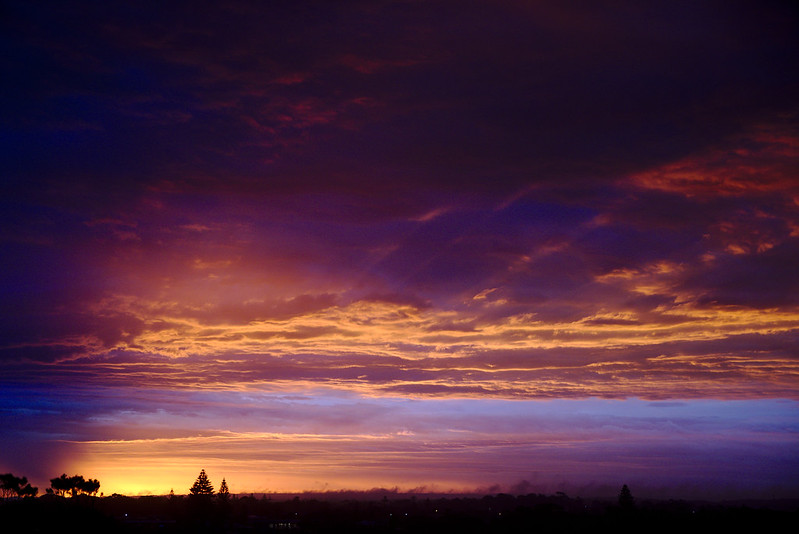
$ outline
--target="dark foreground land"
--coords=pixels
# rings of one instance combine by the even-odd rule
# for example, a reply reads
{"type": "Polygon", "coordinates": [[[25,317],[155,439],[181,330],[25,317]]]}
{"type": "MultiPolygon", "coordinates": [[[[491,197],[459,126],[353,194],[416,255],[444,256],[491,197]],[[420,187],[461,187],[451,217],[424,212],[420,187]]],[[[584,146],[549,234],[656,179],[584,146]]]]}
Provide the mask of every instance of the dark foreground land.
{"type": "Polygon", "coordinates": [[[617,503],[584,500],[563,495],[548,496],[535,494],[516,496],[501,494],[482,497],[430,497],[395,494],[391,498],[351,499],[298,498],[283,500],[247,496],[231,497],[226,503],[215,498],[161,497],[80,497],[72,499],[50,496],[0,502],[0,524],[5,532],[37,533],[76,532],[83,534],[112,532],[127,533],[152,532],[175,533],[251,533],[284,531],[298,533],[458,533],[571,533],[607,531],[616,532],[708,533],[720,530],[762,532],[781,532],[799,520],[799,502],[777,502],[740,504],[694,503],[683,501],[641,502],[632,507],[620,507],[617,503]]]}

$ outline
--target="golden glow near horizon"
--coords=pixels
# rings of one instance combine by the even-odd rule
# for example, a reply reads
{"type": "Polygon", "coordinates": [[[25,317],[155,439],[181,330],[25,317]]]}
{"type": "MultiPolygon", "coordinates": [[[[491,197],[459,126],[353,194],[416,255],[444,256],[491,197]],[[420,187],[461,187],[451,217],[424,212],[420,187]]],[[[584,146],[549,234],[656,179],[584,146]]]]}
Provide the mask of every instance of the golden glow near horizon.
{"type": "MultiPolygon", "coordinates": [[[[540,485],[562,484],[566,478],[576,484],[590,484],[594,477],[612,477],[615,470],[622,469],[633,479],[652,472],[653,465],[638,473],[626,464],[631,450],[652,452],[667,449],[682,451],[684,461],[703,462],[702,473],[717,470],[721,459],[709,456],[703,449],[724,436],[737,436],[725,441],[728,454],[740,454],[752,444],[790,446],[796,437],[778,437],[763,428],[769,421],[795,409],[795,401],[737,401],[727,408],[721,401],[670,402],[658,403],[635,401],[495,401],[488,406],[479,400],[431,400],[411,402],[402,398],[371,403],[357,397],[319,396],[291,401],[284,395],[222,394],[206,393],[207,398],[230,401],[251,414],[252,419],[226,420],[225,408],[205,401],[205,414],[192,415],[197,396],[169,394],[171,401],[184,400],[161,415],[163,428],[140,429],[153,437],[191,423],[206,430],[185,429],[180,436],[77,441],[78,452],[70,458],[68,472],[89,473],[101,481],[104,494],[185,494],[202,467],[216,485],[225,477],[232,493],[283,493],[309,491],[364,490],[379,488],[429,492],[488,491],[488,484],[520,482],[520,477],[534,477],[540,485]],[[338,420],[339,432],[264,432],[245,428],[277,425],[289,429],[318,429],[329,416],[338,420]],[[215,424],[244,430],[212,430],[215,424]],[[712,414],[713,424],[696,424],[712,414]],[[345,433],[360,428],[371,432],[345,433]],[[440,472],[433,480],[429,473],[440,472]]],[[[672,465],[668,461],[658,467],[659,476],[669,473],[672,465]]]]}

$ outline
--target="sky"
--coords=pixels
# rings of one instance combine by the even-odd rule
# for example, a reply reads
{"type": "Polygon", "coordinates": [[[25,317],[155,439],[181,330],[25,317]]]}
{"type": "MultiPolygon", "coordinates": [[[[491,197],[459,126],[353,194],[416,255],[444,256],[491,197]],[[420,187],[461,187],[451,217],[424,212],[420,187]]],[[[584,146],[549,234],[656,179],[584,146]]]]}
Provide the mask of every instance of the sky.
{"type": "Polygon", "coordinates": [[[0,4],[0,471],[27,477],[43,491],[61,472],[99,479],[103,494],[186,493],[202,468],[217,487],[225,477],[231,493],[395,489],[402,491],[555,492],[612,497],[627,483],[635,496],[679,498],[799,497],[799,11],[787,1],[587,2],[413,0],[260,2],[7,2],[0,4]]]}

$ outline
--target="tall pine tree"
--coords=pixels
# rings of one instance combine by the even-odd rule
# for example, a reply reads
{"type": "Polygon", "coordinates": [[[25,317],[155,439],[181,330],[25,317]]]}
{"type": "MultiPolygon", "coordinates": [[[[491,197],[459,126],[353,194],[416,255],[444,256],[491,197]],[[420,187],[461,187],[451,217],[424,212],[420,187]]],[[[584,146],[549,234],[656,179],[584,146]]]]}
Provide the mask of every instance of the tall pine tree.
{"type": "Polygon", "coordinates": [[[226,503],[230,496],[229,491],[225,478],[223,478],[218,494],[219,500],[226,503]]]}
{"type": "Polygon", "coordinates": [[[195,496],[210,495],[214,495],[214,488],[207,476],[203,468],[193,485],[190,489],[190,494],[195,496]]]}
{"type": "Polygon", "coordinates": [[[620,492],[618,500],[621,508],[625,510],[630,510],[634,508],[635,504],[634,499],[631,492],[626,484],[624,484],[620,492]]]}

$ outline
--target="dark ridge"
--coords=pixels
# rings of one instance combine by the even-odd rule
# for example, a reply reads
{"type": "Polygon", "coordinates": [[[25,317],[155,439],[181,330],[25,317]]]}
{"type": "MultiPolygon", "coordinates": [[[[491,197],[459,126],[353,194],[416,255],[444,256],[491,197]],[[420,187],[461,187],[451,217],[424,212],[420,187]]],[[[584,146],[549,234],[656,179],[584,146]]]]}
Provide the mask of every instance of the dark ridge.
{"type": "Polygon", "coordinates": [[[114,494],[108,497],[79,496],[71,499],[47,494],[41,497],[0,501],[0,520],[9,532],[56,532],[72,525],[84,533],[106,532],[137,533],[142,532],[191,533],[210,532],[229,533],[289,531],[297,533],[445,533],[595,532],[607,529],[614,532],[697,533],[722,529],[769,532],[799,519],[799,499],[788,500],[715,503],[679,500],[630,502],[626,499],[586,500],[561,493],[555,495],[533,494],[522,495],[498,494],[479,496],[433,496],[429,494],[410,494],[387,491],[380,495],[376,492],[352,492],[358,499],[346,493],[289,495],[231,495],[229,499],[198,499],[194,496],[153,496],[131,497],[114,494]]]}

